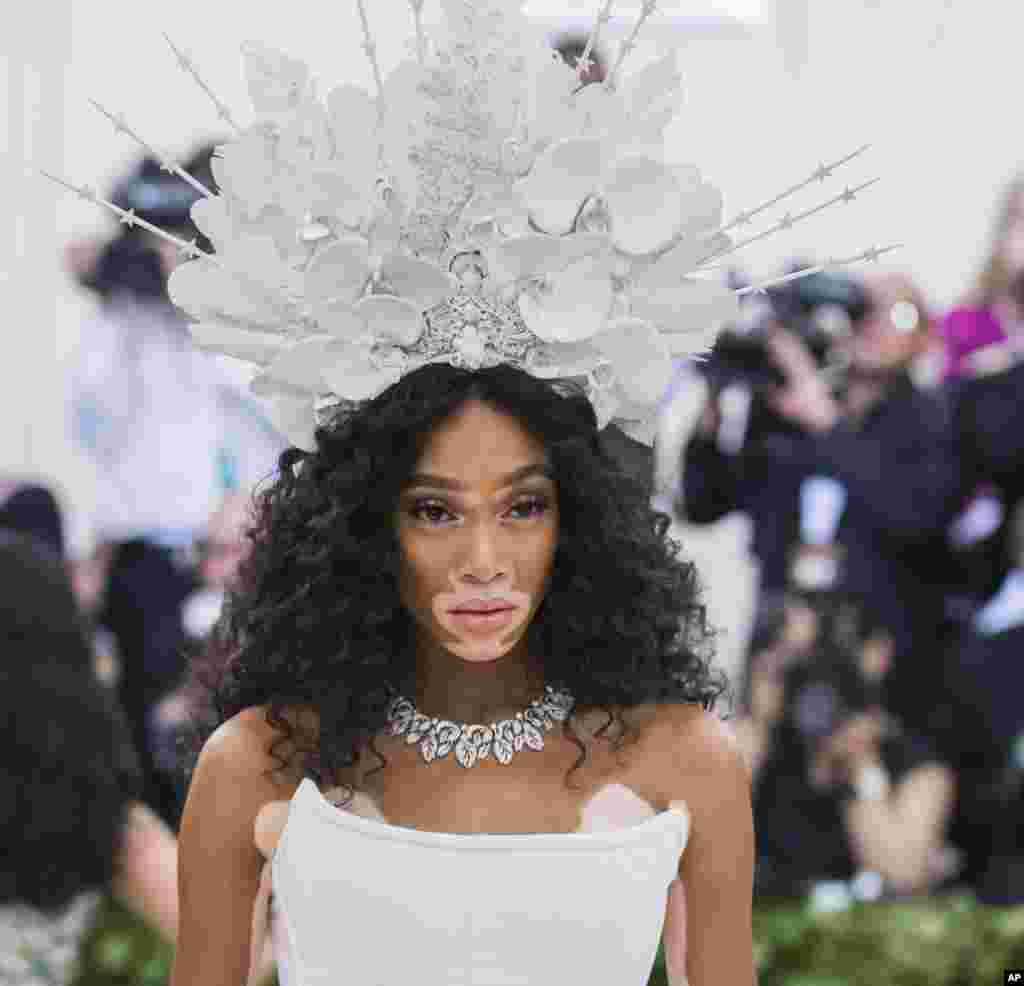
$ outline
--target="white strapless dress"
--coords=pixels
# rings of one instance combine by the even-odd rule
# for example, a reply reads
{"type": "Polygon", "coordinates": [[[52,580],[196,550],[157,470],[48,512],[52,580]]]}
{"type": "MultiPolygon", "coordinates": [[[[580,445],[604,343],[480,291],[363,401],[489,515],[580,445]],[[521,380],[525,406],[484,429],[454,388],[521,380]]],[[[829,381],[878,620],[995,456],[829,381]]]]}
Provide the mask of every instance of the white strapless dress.
{"type": "Polygon", "coordinates": [[[689,815],[677,805],[633,827],[604,832],[491,835],[423,832],[357,816],[333,806],[309,777],[296,789],[285,826],[271,861],[276,918],[282,924],[283,954],[277,954],[280,986],[561,986],[575,982],[638,986],[647,985],[663,930],[669,886],[676,876],[689,833],[689,815]]]}

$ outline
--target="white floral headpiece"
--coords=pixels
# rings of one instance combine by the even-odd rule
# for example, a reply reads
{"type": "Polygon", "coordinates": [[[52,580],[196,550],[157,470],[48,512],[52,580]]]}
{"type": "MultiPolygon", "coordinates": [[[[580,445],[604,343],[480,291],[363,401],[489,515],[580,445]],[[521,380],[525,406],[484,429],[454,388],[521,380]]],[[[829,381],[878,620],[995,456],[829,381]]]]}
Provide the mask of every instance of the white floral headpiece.
{"type": "MultiPolygon", "coordinates": [[[[584,384],[602,427],[614,420],[631,438],[653,444],[658,406],[670,383],[672,358],[704,351],[738,308],[738,296],[709,264],[837,202],[849,202],[869,181],[747,239],[733,241],[729,231],[860,154],[864,146],[767,202],[723,224],[721,194],[693,165],[666,162],[663,133],[680,103],[681,76],[673,53],[626,77],[621,67],[657,3],[645,0],[603,83],[582,84],[613,0],[601,0],[593,34],[573,70],[526,21],[516,0],[442,0],[445,24],[436,39],[425,36],[421,0],[411,0],[416,53],[385,77],[380,70],[363,0],[357,0],[377,94],[341,83],[321,102],[306,64],[256,42],[243,44],[242,55],[256,121],[243,130],[203,82],[193,62],[170,42],[182,68],[196,79],[236,134],[211,161],[220,194],[214,194],[139,138],[121,118],[99,110],[202,194],[190,214],[217,251],[212,256],[79,187],[66,186],[178,245],[188,258],[169,278],[169,297],[189,316],[196,345],[258,365],[252,389],[268,401],[275,423],[294,445],[312,451],[320,411],[336,402],[370,399],[412,369],[437,360],[473,368],[508,361],[544,378],[575,378],[584,384]]],[[[876,258],[891,245],[803,270],[800,277],[826,266],[876,258]]],[[[787,277],[742,290],[760,290],[787,277]]]]}

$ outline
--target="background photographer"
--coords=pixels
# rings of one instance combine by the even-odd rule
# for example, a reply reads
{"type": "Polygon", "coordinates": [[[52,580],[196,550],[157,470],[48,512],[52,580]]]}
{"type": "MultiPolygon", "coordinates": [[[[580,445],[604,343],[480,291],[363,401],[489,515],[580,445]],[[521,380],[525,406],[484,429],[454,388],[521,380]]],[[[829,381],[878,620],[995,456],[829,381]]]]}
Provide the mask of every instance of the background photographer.
{"type": "Polygon", "coordinates": [[[906,275],[893,272],[878,272],[856,279],[834,274],[813,274],[769,293],[770,311],[751,310],[744,332],[724,333],[703,369],[710,393],[699,423],[683,454],[682,489],[675,508],[688,521],[707,524],[736,509],[751,514],[754,552],[761,564],[761,595],[768,600],[787,589],[793,565],[818,548],[800,545],[800,500],[802,483],[813,476],[830,479],[842,489],[842,498],[831,506],[837,527],[832,561],[840,563],[841,588],[861,595],[877,620],[891,630],[895,648],[892,670],[886,678],[883,701],[887,710],[926,738],[949,725],[933,721],[944,677],[936,662],[934,644],[941,627],[953,569],[945,540],[946,528],[960,501],[960,476],[951,402],[944,392],[915,384],[914,371],[933,354],[932,324],[920,290],[906,275]]]}
{"type": "MultiPolygon", "coordinates": [[[[1024,364],[1003,346],[998,348],[983,362],[973,366],[955,386],[958,399],[958,424],[966,489],[987,488],[1000,504],[998,528],[990,541],[998,547],[991,577],[972,587],[978,604],[963,627],[957,645],[965,703],[975,707],[985,728],[985,744],[967,752],[961,769],[964,807],[960,838],[968,850],[972,875],[981,901],[996,906],[1016,906],[1024,902],[1024,709],[1020,699],[1024,688],[1024,504],[1024,364]]],[[[974,355],[986,352],[981,346],[974,355]]]]}
{"type": "MultiPolygon", "coordinates": [[[[176,247],[137,226],[122,225],[112,238],[91,250],[81,243],[68,249],[66,259],[71,275],[99,298],[98,310],[85,323],[69,374],[67,416],[74,447],[94,466],[98,493],[91,521],[96,550],[71,561],[95,583],[90,616],[114,636],[119,670],[116,689],[143,765],[143,801],[175,831],[183,802],[178,783],[158,767],[151,742],[153,709],[179,682],[185,668],[182,606],[198,585],[196,547],[225,495],[245,490],[272,473],[285,444],[240,380],[223,362],[195,349],[184,317],[167,295],[167,280],[181,259],[176,247]]],[[[191,208],[201,193],[148,155],[117,183],[107,198],[137,216],[210,252],[213,246],[191,221],[191,208]]],[[[215,146],[205,143],[182,166],[206,187],[216,192],[211,163],[215,146]]]]}

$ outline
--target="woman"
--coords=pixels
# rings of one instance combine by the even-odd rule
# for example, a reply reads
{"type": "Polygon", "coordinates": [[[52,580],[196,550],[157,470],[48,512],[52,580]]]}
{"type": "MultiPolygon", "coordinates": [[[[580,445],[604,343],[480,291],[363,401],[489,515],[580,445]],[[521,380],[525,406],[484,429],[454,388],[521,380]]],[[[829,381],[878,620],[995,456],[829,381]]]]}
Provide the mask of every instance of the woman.
{"type": "Polygon", "coordinates": [[[948,312],[942,322],[941,331],[946,347],[946,378],[958,378],[970,370],[982,370],[994,359],[999,366],[1008,344],[1019,349],[1024,321],[1024,175],[1020,175],[1008,185],[998,217],[988,258],[974,287],[962,301],[948,312]]]}
{"type": "MultiPolygon", "coordinates": [[[[695,985],[754,981],[751,939],[753,839],[748,772],[727,728],[709,711],[724,688],[702,655],[708,639],[694,573],[665,534],[670,520],[650,507],[646,490],[607,457],[590,401],[506,364],[474,370],[433,363],[409,373],[368,403],[341,411],[316,433],[316,451],[290,450],[281,457],[279,479],[258,496],[259,516],[241,590],[232,594],[210,668],[193,665],[194,679],[212,689],[211,713],[196,724],[194,767],[180,832],[182,925],[172,978],[174,986],[242,983],[252,960],[263,859],[253,836],[266,828],[265,806],[289,801],[288,823],[274,859],[274,891],[291,894],[290,938],[306,950],[292,953],[296,983],[352,974],[352,953],[414,915],[421,948],[413,954],[429,981],[510,982],[531,951],[597,977],[620,928],[634,928],[653,950],[663,922],[670,979],[695,985]],[[630,798],[658,819],[595,838],[611,841],[672,820],[665,810],[684,801],[690,824],[684,853],[672,863],[671,889],[649,925],[600,890],[610,876],[599,854],[586,856],[583,902],[596,915],[551,911],[583,856],[571,850],[589,844],[577,830],[614,827],[633,811],[630,798]],[[525,854],[473,852],[478,865],[511,867],[476,904],[448,900],[443,873],[460,874],[458,849],[501,834],[528,835],[523,850],[554,840],[563,851],[548,854],[537,886],[525,854]],[[358,835],[396,840],[392,861],[327,929],[297,897],[326,908],[360,859],[358,835]],[[295,862],[309,840],[288,833],[326,811],[323,858],[344,867],[330,888],[295,862]],[[434,838],[456,852],[434,853],[441,870],[424,876],[403,869],[417,840],[434,838]],[[537,744],[536,709],[515,720],[547,688],[549,719],[564,725],[537,744]],[[464,736],[452,747],[458,724],[491,724],[491,753],[464,736]],[[491,920],[508,929],[506,943],[484,957],[478,931],[491,920]],[[529,931],[519,925],[531,917],[500,901],[528,891],[537,914],[529,931]],[[438,911],[421,914],[405,898],[426,884],[438,911]],[[491,603],[507,608],[500,616],[468,615],[467,608],[491,603]],[[465,923],[452,939],[436,923],[455,914],[465,923]],[[393,899],[386,894],[392,869],[405,876],[393,899]],[[345,795],[333,809],[321,795],[336,785],[345,795]]],[[[654,951],[630,966],[635,983],[646,982],[654,951]]],[[[402,959],[382,939],[380,963],[402,959]]]]}
{"type": "Polygon", "coordinates": [[[7,858],[0,874],[0,962],[10,984],[70,983],[78,946],[104,894],[111,893],[143,917],[173,943],[177,932],[176,844],[172,833],[138,799],[140,783],[138,763],[116,702],[96,677],[91,649],[77,609],[70,581],[58,559],[24,536],[4,532],[0,541],[0,579],[5,588],[0,604],[0,630],[5,656],[0,668],[0,730],[5,746],[0,794],[4,807],[1,837],[7,858]]]}

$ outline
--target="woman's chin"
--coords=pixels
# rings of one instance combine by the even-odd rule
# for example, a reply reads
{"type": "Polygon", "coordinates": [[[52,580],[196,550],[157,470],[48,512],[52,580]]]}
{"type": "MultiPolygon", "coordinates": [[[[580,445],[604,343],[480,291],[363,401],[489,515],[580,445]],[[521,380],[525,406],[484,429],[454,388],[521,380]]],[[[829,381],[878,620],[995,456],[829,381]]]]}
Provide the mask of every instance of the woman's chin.
{"type": "Polygon", "coordinates": [[[502,645],[499,641],[463,642],[445,644],[447,648],[452,654],[469,663],[485,663],[497,660],[504,656],[512,650],[514,642],[502,645]]]}
{"type": "Polygon", "coordinates": [[[510,639],[507,635],[498,634],[476,637],[449,632],[452,636],[443,644],[450,653],[469,663],[486,663],[500,659],[513,650],[521,638],[522,634],[517,634],[510,639]]]}

